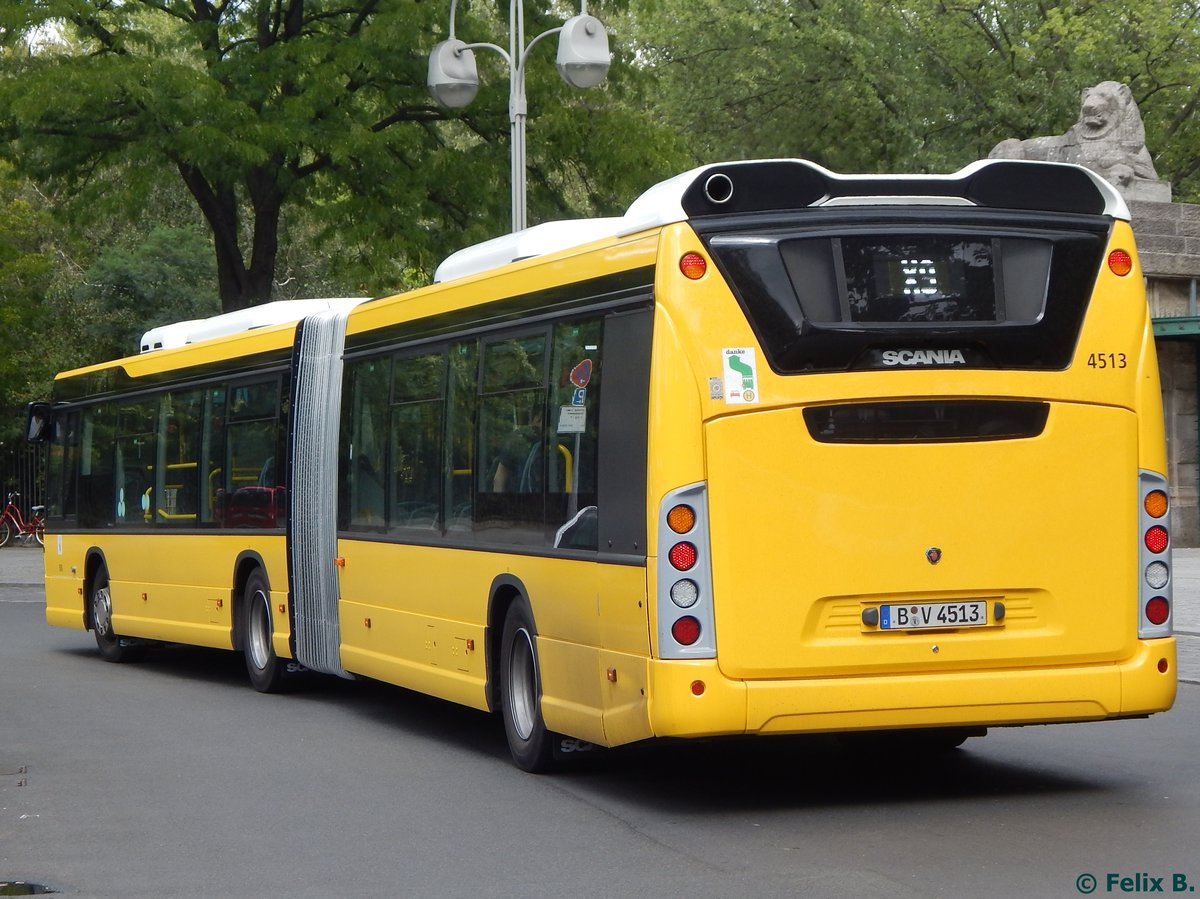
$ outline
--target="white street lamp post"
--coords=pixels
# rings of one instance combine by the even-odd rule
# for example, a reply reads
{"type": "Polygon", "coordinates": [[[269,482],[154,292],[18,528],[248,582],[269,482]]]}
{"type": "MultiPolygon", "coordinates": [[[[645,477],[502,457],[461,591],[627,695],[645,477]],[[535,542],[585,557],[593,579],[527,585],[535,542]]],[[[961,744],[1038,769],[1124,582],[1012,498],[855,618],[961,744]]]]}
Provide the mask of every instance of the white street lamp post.
{"type": "Polygon", "coordinates": [[[509,112],[511,149],[512,231],[517,232],[527,227],[526,208],[526,154],[525,133],[527,110],[525,91],[525,67],[531,50],[542,39],[555,34],[560,34],[556,65],[562,78],[576,88],[594,87],[605,79],[610,62],[607,33],[599,20],[587,14],[587,0],[581,0],[580,14],[568,20],[563,26],[545,31],[525,44],[523,0],[510,0],[509,50],[490,43],[465,43],[455,37],[456,0],[451,0],[449,38],[436,45],[430,55],[427,82],[431,94],[438,103],[453,108],[461,108],[472,102],[480,86],[473,50],[490,49],[501,55],[508,65],[510,78],[509,112]]]}

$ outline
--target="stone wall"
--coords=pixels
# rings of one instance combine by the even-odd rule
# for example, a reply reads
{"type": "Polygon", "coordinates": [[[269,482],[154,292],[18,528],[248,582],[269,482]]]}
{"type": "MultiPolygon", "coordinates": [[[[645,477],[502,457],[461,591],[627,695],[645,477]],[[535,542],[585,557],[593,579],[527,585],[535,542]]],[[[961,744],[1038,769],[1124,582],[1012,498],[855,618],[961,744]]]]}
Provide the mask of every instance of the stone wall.
{"type": "MultiPolygon", "coordinates": [[[[1190,279],[1200,277],[1200,205],[1179,203],[1165,203],[1134,201],[1129,203],[1135,236],[1144,273],[1150,279],[1190,279]]],[[[1165,315],[1188,315],[1186,309],[1176,312],[1164,312],[1165,315]]]]}
{"type": "Polygon", "coordinates": [[[1162,385],[1169,472],[1171,486],[1173,542],[1178,546],[1200,546],[1200,464],[1197,386],[1197,335],[1193,333],[1197,311],[1197,282],[1200,278],[1200,205],[1133,201],[1129,205],[1151,311],[1159,332],[1172,333],[1172,320],[1179,322],[1176,336],[1161,336],[1156,340],[1162,385]]]}
{"type": "Polygon", "coordinates": [[[1174,544],[1178,546],[1200,546],[1200,453],[1198,449],[1198,429],[1196,344],[1190,341],[1174,340],[1158,340],[1157,345],[1159,357],[1167,443],[1167,452],[1172,498],[1172,532],[1174,544]]]}

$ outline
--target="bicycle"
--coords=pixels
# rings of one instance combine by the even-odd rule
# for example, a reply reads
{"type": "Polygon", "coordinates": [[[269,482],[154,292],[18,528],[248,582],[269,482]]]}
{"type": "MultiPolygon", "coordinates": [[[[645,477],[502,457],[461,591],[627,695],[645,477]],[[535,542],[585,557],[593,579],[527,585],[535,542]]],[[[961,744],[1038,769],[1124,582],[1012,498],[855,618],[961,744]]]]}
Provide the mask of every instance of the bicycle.
{"type": "Polygon", "coordinates": [[[35,539],[39,545],[44,546],[45,517],[43,504],[31,506],[31,518],[26,521],[17,503],[21,495],[15,492],[9,494],[7,504],[0,516],[0,548],[7,546],[13,539],[20,541],[21,545],[28,545],[35,539]]]}

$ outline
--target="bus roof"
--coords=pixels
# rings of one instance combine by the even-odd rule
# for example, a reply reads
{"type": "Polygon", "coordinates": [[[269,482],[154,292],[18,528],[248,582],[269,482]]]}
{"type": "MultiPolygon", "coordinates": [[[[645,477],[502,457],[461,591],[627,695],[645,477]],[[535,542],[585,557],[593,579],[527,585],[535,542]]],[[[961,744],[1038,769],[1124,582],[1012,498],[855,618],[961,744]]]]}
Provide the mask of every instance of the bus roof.
{"type": "Polygon", "coordinates": [[[154,328],[144,333],[140,341],[140,351],[144,353],[154,350],[175,348],[217,337],[299,320],[309,315],[332,309],[347,309],[362,302],[366,298],[322,298],[271,302],[204,319],[183,321],[154,328]]]}
{"type": "Polygon", "coordinates": [[[1129,220],[1129,211],[1121,195],[1108,182],[1086,168],[1071,164],[997,159],[977,161],[949,175],[842,175],[800,158],[724,162],[698,167],[654,185],[634,201],[623,216],[542,224],[460,250],[445,259],[436,271],[434,281],[449,281],[530,257],[543,255],[604,238],[619,237],[681,221],[713,216],[851,205],[947,205],[1048,212],[1099,214],[1129,220]]]}
{"type": "MultiPolygon", "coordinates": [[[[622,216],[550,222],[468,247],[447,257],[436,270],[434,282],[444,282],[494,269],[524,259],[547,255],[602,240],[629,236],[673,223],[749,213],[792,212],[838,206],[970,206],[999,209],[1100,215],[1129,220],[1129,209],[1116,189],[1090,170],[1074,164],[1007,160],[979,160],[949,175],[843,175],[803,159],[767,159],[724,162],[701,166],[656,184],[636,199],[622,216]]],[[[274,302],[208,318],[165,325],[146,331],[140,342],[141,352],[180,347],[214,338],[296,321],[325,310],[348,310],[367,298],[325,298],[274,302]]]]}

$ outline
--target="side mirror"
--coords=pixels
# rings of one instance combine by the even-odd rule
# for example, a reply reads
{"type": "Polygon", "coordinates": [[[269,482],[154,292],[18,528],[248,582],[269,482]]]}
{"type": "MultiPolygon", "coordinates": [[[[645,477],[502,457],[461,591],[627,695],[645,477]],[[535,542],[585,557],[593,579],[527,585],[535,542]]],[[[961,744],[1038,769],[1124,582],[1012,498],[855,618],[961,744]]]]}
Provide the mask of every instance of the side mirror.
{"type": "Polygon", "coordinates": [[[53,421],[53,408],[50,403],[42,402],[32,402],[27,405],[27,420],[26,439],[31,443],[46,443],[52,441],[54,436],[53,421]]]}

